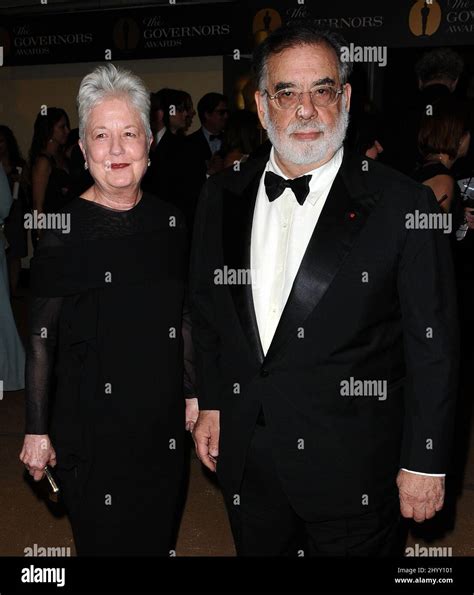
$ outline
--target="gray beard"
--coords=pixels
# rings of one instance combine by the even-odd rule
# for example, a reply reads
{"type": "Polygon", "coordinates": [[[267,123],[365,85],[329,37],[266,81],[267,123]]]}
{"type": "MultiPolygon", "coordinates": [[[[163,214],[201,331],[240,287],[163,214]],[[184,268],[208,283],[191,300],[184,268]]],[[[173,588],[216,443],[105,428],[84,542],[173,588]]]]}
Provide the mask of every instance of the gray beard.
{"type": "Polygon", "coordinates": [[[333,154],[342,146],[346,133],[349,121],[349,114],[344,108],[340,113],[333,128],[329,128],[327,124],[311,121],[293,123],[284,131],[278,131],[269,117],[268,110],[268,105],[264,101],[264,122],[267,130],[267,134],[274,148],[283,159],[297,165],[306,165],[319,162],[325,159],[327,155],[333,154]],[[315,130],[323,133],[322,137],[312,141],[300,141],[292,140],[289,135],[298,131],[309,131],[315,130]]]}

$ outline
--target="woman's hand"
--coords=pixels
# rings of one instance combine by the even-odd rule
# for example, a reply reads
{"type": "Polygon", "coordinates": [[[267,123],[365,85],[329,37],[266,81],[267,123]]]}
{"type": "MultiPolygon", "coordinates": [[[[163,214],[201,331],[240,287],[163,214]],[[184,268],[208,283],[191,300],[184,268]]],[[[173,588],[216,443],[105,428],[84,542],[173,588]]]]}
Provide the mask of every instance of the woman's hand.
{"type": "Polygon", "coordinates": [[[47,464],[52,467],[56,466],[56,453],[52,446],[48,435],[26,434],[24,440],[23,447],[19,457],[35,481],[41,480],[44,475],[44,469],[47,464]]]}
{"type": "Polygon", "coordinates": [[[198,400],[197,398],[186,398],[185,421],[185,427],[186,431],[192,432],[199,415],[199,411],[198,400]]]}

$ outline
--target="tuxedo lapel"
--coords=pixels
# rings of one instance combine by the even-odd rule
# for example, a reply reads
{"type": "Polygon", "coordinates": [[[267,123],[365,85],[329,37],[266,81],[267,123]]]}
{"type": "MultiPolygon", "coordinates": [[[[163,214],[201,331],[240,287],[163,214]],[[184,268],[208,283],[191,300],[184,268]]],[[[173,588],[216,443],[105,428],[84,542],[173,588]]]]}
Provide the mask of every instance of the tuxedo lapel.
{"type": "MultiPolygon", "coordinates": [[[[267,159],[263,161],[259,160],[255,167],[251,166],[251,170],[248,174],[240,173],[248,179],[241,190],[224,189],[223,204],[223,227],[224,265],[228,270],[250,272],[250,247],[253,216],[260,179],[267,159]]],[[[238,316],[253,353],[259,362],[263,362],[264,356],[255,314],[251,284],[237,282],[229,285],[230,290],[238,316]]]]}
{"type": "Polygon", "coordinates": [[[364,178],[367,174],[362,171],[361,159],[349,157],[345,154],[343,162],[335,179],[307,248],[279,323],[265,359],[266,362],[273,359],[291,339],[296,338],[300,327],[304,325],[305,320],[317,306],[330,286],[350,251],[357,236],[363,227],[372,209],[376,203],[378,196],[367,189],[364,178]]]}

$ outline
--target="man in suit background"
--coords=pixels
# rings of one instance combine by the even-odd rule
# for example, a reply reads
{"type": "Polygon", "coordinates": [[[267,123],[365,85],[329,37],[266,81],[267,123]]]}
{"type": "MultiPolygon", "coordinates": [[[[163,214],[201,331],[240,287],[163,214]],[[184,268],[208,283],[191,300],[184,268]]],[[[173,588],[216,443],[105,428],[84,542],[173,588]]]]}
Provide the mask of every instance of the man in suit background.
{"type": "Polygon", "coordinates": [[[199,101],[197,107],[198,115],[202,126],[196,131],[187,137],[187,141],[192,156],[193,164],[197,165],[199,169],[201,186],[205,181],[207,176],[219,172],[223,167],[223,159],[217,154],[221,147],[222,139],[222,134],[225,128],[229,115],[228,102],[226,97],[219,93],[212,92],[204,95],[199,101]]]}
{"type": "Polygon", "coordinates": [[[147,172],[142,182],[142,188],[164,200],[173,203],[182,211],[186,218],[188,228],[191,230],[196,201],[190,189],[192,182],[189,177],[183,174],[183,169],[189,168],[189,158],[185,137],[177,133],[187,127],[192,110],[188,105],[186,98],[188,94],[182,91],[168,88],[164,88],[159,91],[150,95],[150,122],[153,135],[153,141],[150,151],[150,164],[147,172]]]}
{"type": "Polygon", "coordinates": [[[449,241],[444,229],[413,225],[414,217],[440,214],[432,191],[377,162],[348,152],[343,146],[350,104],[349,63],[340,60],[341,40],[333,34],[320,32],[311,25],[294,23],[273,32],[255,51],[258,114],[273,146],[270,155],[210,177],[202,191],[195,222],[190,275],[194,336],[201,412],[193,434],[199,460],[216,473],[222,486],[238,555],[386,555],[396,552],[400,513],[421,523],[443,507],[444,479],[448,466],[457,372],[457,322],[449,241]]]}

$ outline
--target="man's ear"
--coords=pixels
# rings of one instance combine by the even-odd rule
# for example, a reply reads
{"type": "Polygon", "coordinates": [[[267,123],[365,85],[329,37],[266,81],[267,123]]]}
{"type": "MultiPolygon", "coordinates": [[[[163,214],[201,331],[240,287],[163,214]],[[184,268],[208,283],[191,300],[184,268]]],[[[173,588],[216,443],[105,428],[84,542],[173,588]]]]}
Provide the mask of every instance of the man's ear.
{"type": "Polygon", "coordinates": [[[345,93],[344,91],[343,96],[345,99],[345,107],[347,112],[351,111],[350,110],[351,96],[352,88],[351,86],[348,82],[345,87],[345,93]]]}
{"type": "Polygon", "coordinates": [[[265,123],[265,119],[264,115],[265,113],[263,105],[263,102],[267,100],[266,99],[262,93],[261,94],[259,90],[257,90],[254,95],[255,103],[256,103],[257,113],[260,123],[263,129],[266,129],[265,123]]]}

